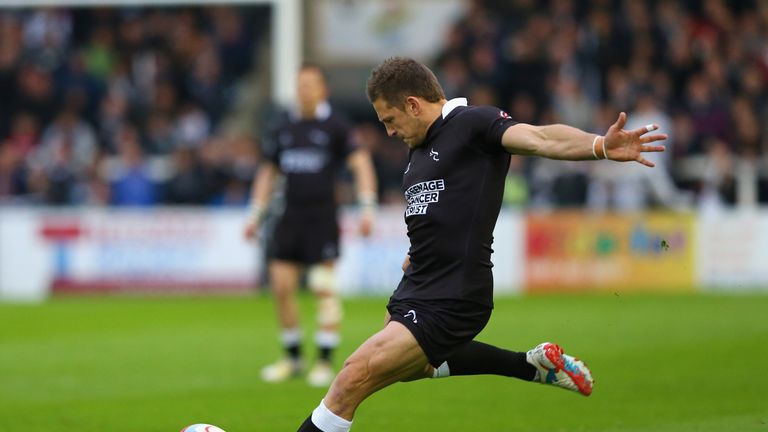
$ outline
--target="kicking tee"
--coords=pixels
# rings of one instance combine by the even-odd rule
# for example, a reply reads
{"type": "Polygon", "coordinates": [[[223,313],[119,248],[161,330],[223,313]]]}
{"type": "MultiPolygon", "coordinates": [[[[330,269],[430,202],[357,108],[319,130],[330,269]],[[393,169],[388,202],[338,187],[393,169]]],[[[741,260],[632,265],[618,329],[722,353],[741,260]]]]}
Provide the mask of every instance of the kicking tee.
{"type": "Polygon", "coordinates": [[[435,300],[446,299],[472,302],[491,307],[493,285],[491,256],[494,227],[501,207],[505,177],[509,168],[510,157],[501,144],[501,138],[506,129],[516,123],[502,110],[489,106],[467,106],[466,98],[452,99],[444,105],[442,115],[432,124],[422,145],[410,151],[409,160],[403,179],[403,187],[407,206],[404,214],[410,245],[410,264],[392,297],[395,300],[435,300]]]}

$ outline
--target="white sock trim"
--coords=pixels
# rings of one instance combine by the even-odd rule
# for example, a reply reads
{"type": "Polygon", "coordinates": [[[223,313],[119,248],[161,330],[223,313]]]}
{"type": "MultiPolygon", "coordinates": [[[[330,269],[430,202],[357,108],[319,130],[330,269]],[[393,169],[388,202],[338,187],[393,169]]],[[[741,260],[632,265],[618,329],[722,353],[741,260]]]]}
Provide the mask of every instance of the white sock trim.
{"type": "Polygon", "coordinates": [[[439,367],[434,369],[433,375],[432,378],[440,378],[449,377],[450,375],[450,370],[447,361],[442,363],[439,367]]]}
{"type": "Polygon", "coordinates": [[[286,346],[299,344],[301,341],[301,330],[298,328],[294,328],[292,329],[282,329],[280,336],[281,342],[286,346]]]}
{"type": "Polygon", "coordinates": [[[334,348],[338,346],[340,341],[340,337],[338,332],[334,331],[320,330],[315,335],[315,341],[317,345],[321,347],[334,348]]]}
{"type": "Polygon", "coordinates": [[[330,411],[325,405],[323,399],[317,408],[313,412],[311,418],[312,423],[322,431],[325,432],[347,432],[351,429],[352,422],[342,418],[330,411]]]}

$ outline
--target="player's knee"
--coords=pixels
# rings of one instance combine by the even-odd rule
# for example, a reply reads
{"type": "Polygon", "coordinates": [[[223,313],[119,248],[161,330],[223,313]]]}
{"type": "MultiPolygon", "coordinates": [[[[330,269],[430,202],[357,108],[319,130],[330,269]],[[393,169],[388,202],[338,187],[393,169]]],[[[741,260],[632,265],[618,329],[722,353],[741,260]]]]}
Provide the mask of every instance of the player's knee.
{"type": "Polygon", "coordinates": [[[320,295],[334,295],[336,292],[336,276],[334,267],[327,265],[316,265],[309,269],[307,277],[307,281],[310,289],[314,292],[320,295]]]}
{"type": "Polygon", "coordinates": [[[318,302],[317,322],[321,326],[334,326],[340,323],[342,316],[342,305],[336,293],[335,271],[332,266],[324,265],[316,265],[311,268],[308,275],[308,283],[312,291],[319,297],[318,302]]]}
{"type": "Polygon", "coordinates": [[[367,394],[367,390],[371,385],[373,376],[369,367],[369,362],[360,356],[353,355],[345,361],[334,382],[332,390],[333,395],[337,400],[346,402],[355,401],[367,394]]]}
{"type": "Polygon", "coordinates": [[[340,299],[334,295],[323,296],[318,299],[317,320],[318,324],[325,327],[338,325],[340,323],[343,316],[343,311],[340,299]]]}
{"type": "Polygon", "coordinates": [[[333,412],[339,415],[345,413],[351,416],[362,401],[374,390],[371,384],[371,378],[365,357],[356,353],[346,359],[341,369],[334,380],[324,399],[327,406],[332,408],[333,412]]]}

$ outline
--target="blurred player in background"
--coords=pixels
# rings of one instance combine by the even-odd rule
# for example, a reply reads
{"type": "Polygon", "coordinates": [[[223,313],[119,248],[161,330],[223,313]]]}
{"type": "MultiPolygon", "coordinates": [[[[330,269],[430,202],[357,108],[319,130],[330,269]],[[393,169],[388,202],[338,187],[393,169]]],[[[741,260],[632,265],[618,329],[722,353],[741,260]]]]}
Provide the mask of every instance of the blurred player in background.
{"type": "Polygon", "coordinates": [[[285,352],[284,358],[262,369],[261,376],[267,382],[281,382],[301,374],[304,366],[301,350],[301,333],[296,297],[297,289],[305,273],[308,286],[317,298],[317,330],[315,337],[319,357],[306,378],[312,386],[327,386],[333,379],[332,354],[339,342],[339,328],[342,317],[342,307],[336,289],[335,262],[339,255],[339,230],[335,192],[335,182],[342,165],[346,164],[353,173],[361,211],[360,232],[367,237],[372,230],[374,212],[377,204],[375,175],[369,154],[351,143],[349,129],[346,123],[333,112],[327,100],[328,90],[323,72],[318,66],[307,64],[299,70],[297,80],[298,108],[288,114],[264,139],[265,162],[253,182],[251,212],[245,228],[245,236],[250,239],[256,237],[272,192],[276,177],[280,173],[285,176],[284,206],[271,235],[268,270],[281,330],[280,336],[285,352]]]}
{"type": "Polygon", "coordinates": [[[473,340],[489,321],[493,307],[492,236],[501,205],[505,178],[510,162],[510,154],[530,155],[563,160],[596,160],[635,161],[650,167],[654,164],[644,158],[643,153],[664,151],[664,147],[647,145],[666,138],[664,134],[644,135],[658,128],[651,124],[635,130],[623,130],[627,117],[623,112],[603,137],[564,125],[536,126],[515,122],[503,110],[490,106],[469,106],[464,98],[448,100],[433,73],[425,66],[411,59],[391,58],[373,70],[367,86],[368,97],[389,135],[400,137],[410,148],[409,162],[404,171],[403,186],[407,203],[405,218],[411,245],[403,269],[405,274],[389,301],[385,328],[364,342],[348,359],[319,405],[300,427],[299,431],[345,432],[350,429],[355,411],[361,402],[375,392],[395,382],[460,375],[494,374],[553,385],[590,396],[593,382],[590,370],[582,361],[565,354],[559,346],[547,341],[526,352],[509,351],[473,340]]]}

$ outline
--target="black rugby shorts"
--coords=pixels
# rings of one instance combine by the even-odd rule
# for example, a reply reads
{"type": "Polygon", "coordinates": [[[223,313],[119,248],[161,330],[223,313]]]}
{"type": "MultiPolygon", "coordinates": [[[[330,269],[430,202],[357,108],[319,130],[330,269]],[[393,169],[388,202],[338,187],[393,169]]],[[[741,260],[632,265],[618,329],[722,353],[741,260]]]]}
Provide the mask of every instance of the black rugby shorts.
{"type": "Polygon", "coordinates": [[[393,321],[399,322],[406,326],[413,335],[427,356],[431,365],[437,368],[459,348],[474,339],[483,329],[490,319],[492,308],[474,303],[454,300],[390,300],[387,308],[393,321]]]}
{"type": "Polygon", "coordinates": [[[335,208],[322,208],[295,210],[287,209],[277,223],[271,239],[269,258],[309,265],[337,259],[339,255],[339,228],[335,208]]]}

